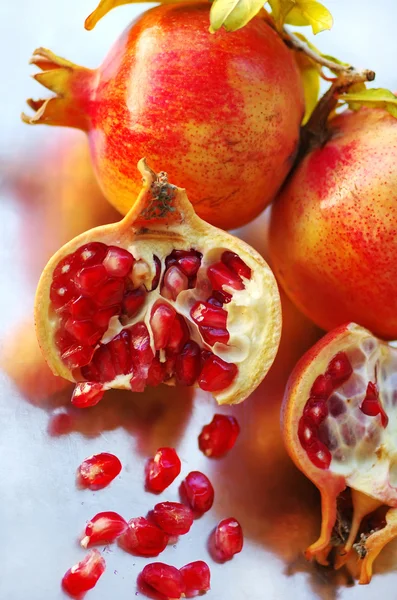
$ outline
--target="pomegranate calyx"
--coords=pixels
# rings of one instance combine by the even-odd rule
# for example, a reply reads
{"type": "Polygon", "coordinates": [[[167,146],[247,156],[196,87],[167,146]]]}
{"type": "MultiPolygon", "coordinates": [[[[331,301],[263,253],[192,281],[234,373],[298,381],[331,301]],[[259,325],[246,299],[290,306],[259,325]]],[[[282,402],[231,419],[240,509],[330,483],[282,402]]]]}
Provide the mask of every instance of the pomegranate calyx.
{"type": "Polygon", "coordinates": [[[34,79],[56,94],[53,98],[34,100],[28,98],[27,103],[36,113],[32,116],[22,113],[21,118],[24,123],[33,125],[40,124],[54,125],[72,127],[88,131],[89,125],[86,105],[89,100],[91,81],[94,74],[93,70],[79,66],[63,58],[59,57],[49,50],[44,48],[38,48],[33,53],[30,63],[40,68],[41,72],[34,74],[34,79]]]}

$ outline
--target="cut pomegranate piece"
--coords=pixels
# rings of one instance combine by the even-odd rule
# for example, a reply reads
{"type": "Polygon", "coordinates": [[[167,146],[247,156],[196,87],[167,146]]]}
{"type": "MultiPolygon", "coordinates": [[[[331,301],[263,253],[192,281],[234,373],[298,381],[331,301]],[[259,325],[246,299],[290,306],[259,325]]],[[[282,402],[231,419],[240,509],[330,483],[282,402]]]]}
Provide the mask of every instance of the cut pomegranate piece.
{"type": "Polygon", "coordinates": [[[182,575],[178,569],[172,566],[160,562],[156,562],[145,566],[140,576],[144,583],[157,592],[161,594],[164,598],[173,599],[179,599],[184,594],[185,588],[184,580],[182,575]]]}
{"type": "Polygon", "coordinates": [[[374,337],[371,333],[354,323],[333,330],[316,344],[300,361],[293,372],[288,383],[283,408],[283,431],[287,449],[297,465],[320,489],[322,500],[322,525],[320,538],[306,550],[307,559],[315,558],[323,564],[334,543],[337,547],[335,565],[337,569],[357,550],[360,563],[360,582],[368,583],[371,577],[373,560],[388,541],[397,535],[397,528],[393,525],[397,494],[394,457],[395,445],[390,429],[391,418],[397,403],[396,385],[397,350],[374,337]],[[390,526],[386,525],[381,536],[370,525],[371,519],[364,518],[383,506],[391,507],[388,511],[390,526]],[[349,491],[350,504],[342,503],[342,492],[349,491]]]}
{"type": "Polygon", "coordinates": [[[124,533],[119,537],[118,542],[121,547],[126,551],[139,556],[153,557],[158,555],[166,548],[169,539],[167,534],[153,523],[143,517],[132,518],[128,523],[128,527],[124,533]]]}
{"type": "Polygon", "coordinates": [[[122,534],[127,530],[128,526],[127,522],[118,513],[112,512],[102,512],[95,515],[87,524],[85,530],[85,535],[80,542],[82,547],[86,548],[89,546],[100,544],[113,542],[122,534]]]}
{"type": "Polygon", "coordinates": [[[205,593],[210,590],[210,570],[207,564],[203,561],[196,561],[183,566],[180,570],[185,586],[185,597],[190,598],[205,593]]]}
{"type": "Polygon", "coordinates": [[[233,556],[241,551],[243,547],[243,532],[241,526],[237,520],[233,518],[229,518],[221,521],[216,528],[214,537],[215,551],[218,559],[223,561],[230,560],[233,556]]]}
{"type": "Polygon", "coordinates": [[[165,490],[176,478],[180,474],[181,468],[181,462],[174,448],[159,448],[154,457],[148,460],[145,471],[146,471],[146,486],[147,490],[155,493],[159,493],[165,490]]]}
{"type": "Polygon", "coordinates": [[[204,363],[198,382],[201,389],[212,392],[226,388],[234,381],[238,373],[238,369],[235,364],[226,362],[216,355],[210,355],[204,363]]]}
{"type": "Polygon", "coordinates": [[[119,460],[115,455],[108,453],[101,453],[92,456],[84,460],[78,468],[78,480],[80,484],[93,490],[97,490],[107,486],[119,474],[122,468],[121,462],[119,460]]]}
{"type": "Polygon", "coordinates": [[[96,403],[104,389],[125,389],[141,393],[147,386],[170,385],[198,386],[214,395],[221,404],[243,401],[263,378],[275,357],[280,334],[280,308],[277,286],[270,270],[259,254],[228,234],[216,231],[195,215],[183,191],[169,184],[165,174],[155,175],[142,160],[139,167],[144,178],[144,187],[127,218],[109,228],[97,228],[85,234],[85,245],[77,237],[60,250],[45,269],[37,296],[45,300],[36,307],[37,331],[41,347],[53,371],[78,384],[72,403],[87,406],[96,403]],[[262,314],[261,328],[256,326],[262,314]]]}
{"type": "Polygon", "coordinates": [[[198,439],[200,449],[206,456],[216,458],[224,456],[234,445],[240,432],[240,428],[237,421],[234,417],[220,414],[215,414],[211,423],[203,427],[198,439]]]}
{"type": "Polygon", "coordinates": [[[193,511],[198,514],[202,514],[210,510],[213,504],[214,498],[214,490],[210,481],[203,473],[196,471],[192,471],[187,476],[181,485],[181,496],[186,499],[193,511]]]}
{"type": "Polygon", "coordinates": [[[86,408],[94,406],[102,399],[105,390],[103,385],[98,383],[92,382],[86,382],[77,384],[73,393],[71,401],[74,405],[80,408],[86,408]]]}
{"type": "Polygon", "coordinates": [[[95,549],[89,552],[84,559],[75,565],[66,572],[62,580],[62,588],[71,596],[78,598],[83,594],[93,588],[105,570],[106,564],[99,551],[95,549]]]}
{"type": "Polygon", "coordinates": [[[193,514],[190,508],[180,503],[174,502],[163,502],[156,505],[153,510],[153,518],[158,526],[169,535],[176,536],[188,533],[193,523],[193,514]]]}

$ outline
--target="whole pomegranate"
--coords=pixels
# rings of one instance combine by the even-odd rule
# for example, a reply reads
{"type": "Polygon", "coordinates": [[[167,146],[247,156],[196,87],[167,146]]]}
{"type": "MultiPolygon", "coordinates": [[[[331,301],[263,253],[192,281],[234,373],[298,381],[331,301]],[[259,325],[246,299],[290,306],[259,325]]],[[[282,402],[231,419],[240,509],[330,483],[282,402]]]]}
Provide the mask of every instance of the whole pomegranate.
{"type": "Polygon", "coordinates": [[[397,120],[384,110],[364,107],[355,112],[347,112],[329,121],[329,139],[325,144],[310,151],[298,165],[273,206],[270,230],[270,255],[275,273],[286,292],[301,310],[318,325],[327,330],[352,320],[366,327],[382,338],[394,340],[397,336],[397,237],[396,233],[397,211],[397,120]]]}
{"type": "Polygon", "coordinates": [[[286,448],[296,464],[321,491],[322,526],[319,539],[307,549],[306,556],[326,565],[328,553],[336,546],[336,569],[354,555],[358,558],[360,570],[360,583],[370,583],[373,562],[385,545],[397,535],[397,456],[395,423],[397,368],[397,350],[378,339],[367,330],[355,324],[348,324],[335,329],[323,338],[300,359],[289,379],[285,394],[282,415],[282,426],[286,448]]]}
{"type": "Polygon", "coordinates": [[[164,172],[156,175],[142,159],[138,165],[144,180],[144,186],[132,209],[122,221],[88,231],[68,243],[55,254],[43,272],[36,295],[36,325],[39,342],[45,357],[54,372],[77,384],[72,401],[80,407],[96,405],[106,389],[115,388],[143,391],[146,385],[156,386],[161,383],[196,386],[213,394],[220,403],[241,402],[260,383],[274,360],[280,337],[281,322],[279,294],[273,274],[261,256],[242,241],[204,222],[196,215],[183,190],[169,184],[164,172]]]}
{"type": "Polygon", "coordinates": [[[304,105],[301,78],[293,55],[273,29],[261,17],[256,17],[242,29],[232,34],[223,31],[209,34],[209,2],[160,5],[144,13],[126,30],[98,70],[84,69],[41,48],[35,51],[32,62],[44,71],[34,77],[59,96],[49,100],[29,101],[29,105],[38,112],[32,117],[22,116],[26,122],[77,127],[87,131],[96,173],[106,197],[123,214],[127,213],[142,184],[134,166],[145,155],[156,170],[164,169],[172,180],[189,190],[190,198],[198,215],[213,224],[230,230],[255,218],[273,198],[289,171],[296,151],[304,105]]]}

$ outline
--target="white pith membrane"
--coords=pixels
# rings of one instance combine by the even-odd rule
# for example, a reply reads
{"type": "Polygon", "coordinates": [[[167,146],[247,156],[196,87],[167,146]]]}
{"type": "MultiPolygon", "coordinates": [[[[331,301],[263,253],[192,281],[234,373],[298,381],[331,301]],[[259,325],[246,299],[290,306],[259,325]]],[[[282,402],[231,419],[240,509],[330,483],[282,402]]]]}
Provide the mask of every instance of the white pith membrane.
{"type": "MultiPolygon", "coordinates": [[[[72,381],[84,381],[79,368],[70,372],[61,359],[61,354],[55,343],[55,336],[60,324],[60,313],[55,310],[49,299],[49,291],[52,281],[52,275],[59,262],[85,244],[95,242],[128,250],[135,260],[132,272],[128,277],[133,281],[133,290],[143,285],[147,290],[144,302],[138,313],[131,318],[117,315],[110,319],[107,330],[95,347],[108,343],[124,329],[128,329],[137,323],[144,323],[148,329],[152,353],[156,355],[150,321],[153,306],[159,301],[174,308],[184,319],[189,331],[189,338],[225,361],[237,365],[238,373],[233,382],[226,389],[212,393],[219,402],[240,402],[260,383],[273,361],[277,350],[280,334],[280,309],[278,292],[273,275],[262,257],[246,244],[230,235],[207,224],[196,216],[183,191],[166,184],[168,189],[175,190],[174,209],[169,223],[164,218],[146,222],[144,227],[136,225],[153,201],[151,186],[156,176],[141,160],[139,168],[144,176],[145,185],[130,213],[119,223],[88,232],[69,243],[53,257],[42,276],[37,293],[36,310],[37,330],[40,344],[53,371],[72,381]],[[224,284],[222,290],[232,295],[232,300],[221,307],[227,312],[227,330],[230,336],[227,344],[217,342],[212,346],[204,342],[199,328],[190,315],[191,307],[198,301],[207,301],[212,294],[212,288],[207,275],[208,267],[220,261],[224,251],[235,252],[251,270],[251,278],[240,277],[245,289],[239,290],[224,284]],[[165,271],[165,260],[173,250],[196,251],[203,255],[194,288],[181,291],[175,300],[162,296],[162,284],[165,271]],[[151,292],[151,284],[156,274],[155,255],[161,262],[160,284],[151,292]]],[[[131,372],[103,383],[104,388],[131,389],[131,372]]],[[[174,376],[163,382],[174,386],[176,380],[174,376]]],[[[159,362],[165,361],[165,353],[160,349],[159,362]]]]}
{"type": "Polygon", "coordinates": [[[347,512],[349,521],[346,533],[338,542],[342,547],[337,550],[334,568],[340,568],[356,550],[360,560],[360,583],[369,583],[372,575],[372,564],[384,546],[397,535],[397,349],[373,336],[370,332],[354,324],[350,324],[338,335],[328,334],[321,342],[322,348],[305,366],[304,370],[296,374],[298,384],[294,390],[294,373],[291,378],[290,394],[286,399],[284,428],[286,436],[292,438],[294,447],[292,457],[304,473],[317,485],[322,495],[322,527],[320,539],[308,549],[306,554],[310,558],[314,557],[323,564],[328,564],[326,560],[346,515],[339,513],[343,501],[337,505],[337,498],[346,486],[351,490],[351,504],[347,512]],[[332,457],[328,468],[322,469],[314,464],[298,438],[298,427],[313,384],[317,377],[324,374],[332,358],[342,351],[350,362],[353,372],[345,382],[335,388],[327,400],[328,414],[318,428],[318,439],[326,445],[332,457]],[[372,417],[361,410],[369,382],[376,384],[379,393],[378,400],[386,416],[382,417],[382,411],[372,417]],[[386,523],[368,531],[360,528],[366,515],[374,515],[374,522],[381,506],[386,507],[386,523]],[[328,336],[330,341],[328,346],[323,342],[328,336]]]}

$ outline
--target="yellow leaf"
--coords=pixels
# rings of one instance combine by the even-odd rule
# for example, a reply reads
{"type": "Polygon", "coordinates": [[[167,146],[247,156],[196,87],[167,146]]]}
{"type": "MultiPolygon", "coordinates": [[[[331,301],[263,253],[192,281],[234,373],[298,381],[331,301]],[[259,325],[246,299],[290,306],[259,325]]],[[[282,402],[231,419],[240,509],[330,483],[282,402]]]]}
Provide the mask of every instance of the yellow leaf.
{"type": "Polygon", "coordinates": [[[393,117],[397,118],[397,96],[387,89],[380,88],[362,89],[353,89],[353,85],[348,93],[342,94],[338,97],[343,101],[348,103],[349,107],[356,111],[360,106],[365,106],[375,108],[383,108],[389,112],[393,117]]]}
{"type": "Polygon", "coordinates": [[[324,30],[332,29],[333,21],[332,15],[326,7],[316,0],[295,0],[294,6],[288,13],[285,19],[286,23],[298,26],[311,25],[314,35],[324,30]]]}
{"type": "Polygon", "coordinates": [[[268,2],[271,8],[272,12],[272,16],[275,22],[276,26],[279,31],[282,31],[285,20],[288,14],[293,8],[297,0],[269,0],[268,2]]]}
{"type": "Polygon", "coordinates": [[[212,33],[223,27],[228,31],[235,31],[243,27],[263,8],[264,0],[215,0],[211,6],[210,17],[210,30],[212,33]]]}
{"type": "Polygon", "coordinates": [[[297,52],[296,54],[296,58],[300,71],[304,89],[305,107],[305,114],[302,122],[303,126],[308,120],[317,103],[320,91],[320,70],[318,65],[304,54],[297,52]]]}
{"type": "MultiPolygon", "coordinates": [[[[108,12],[114,8],[123,5],[144,2],[147,0],[101,0],[98,5],[96,9],[89,15],[85,22],[85,27],[87,30],[91,30],[95,27],[99,20],[103,18],[108,12]]],[[[161,3],[164,4],[177,3],[179,0],[161,0],[161,3]]]]}

